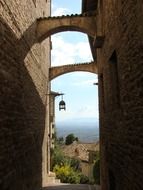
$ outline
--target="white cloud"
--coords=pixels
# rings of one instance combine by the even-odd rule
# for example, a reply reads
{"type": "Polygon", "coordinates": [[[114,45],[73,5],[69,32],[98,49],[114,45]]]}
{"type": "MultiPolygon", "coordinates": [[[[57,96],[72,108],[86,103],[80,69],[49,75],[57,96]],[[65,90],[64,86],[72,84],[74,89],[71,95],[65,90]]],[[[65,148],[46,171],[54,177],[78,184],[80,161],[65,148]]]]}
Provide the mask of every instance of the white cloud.
{"type": "MultiPolygon", "coordinates": [[[[52,41],[52,44],[53,48],[51,53],[52,55],[52,66],[57,66],[71,64],[77,63],[88,62],[92,61],[92,57],[90,48],[88,40],[86,41],[82,38],[80,36],[75,38],[73,36],[75,35],[72,35],[65,40],[62,35],[62,33],[57,33],[59,34],[54,35],[51,37],[52,41]],[[69,42],[67,41],[69,38],[69,42]]],[[[93,100],[91,106],[89,101],[88,103],[88,107],[87,105],[80,102],[80,99],[76,105],[75,101],[71,102],[70,99],[70,91],[66,90],[66,88],[64,89],[63,83],[57,80],[56,79],[55,86],[54,84],[56,90],[54,90],[59,92],[64,90],[64,94],[69,94],[69,97],[66,103],[67,107],[66,111],[59,111],[58,108],[59,98],[56,102],[56,120],[58,121],[62,121],[73,120],[81,118],[93,118],[97,117],[98,119],[98,112],[97,105],[98,103],[94,101],[93,100]]],[[[78,71],[77,76],[73,77],[78,80],[74,80],[73,85],[71,88],[73,87],[76,92],[76,88],[80,89],[80,86],[90,85],[97,80],[95,75],[95,80],[91,80],[87,77],[87,73],[83,72],[79,72],[78,71]],[[82,76],[82,80],[79,79],[79,75],[82,76]]],[[[52,16],[58,16],[70,14],[72,13],[73,15],[73,10],[69,10],[72,8],[65,8],[61,3],[59,8],[57,4],[52,4],[52,16]]],[[[66,81],[66,79],[64,79],[64,84],[66,81]]],[[[90,92],[86,92],[87,94],[90,92]]]]}
{"type": "Polygon", "coordinates": [[[52,44],[53,48],[52,53],[52,66],[62,65],[71,64],[82,62],[90,62],[92,59],[91,52],[88,41],[86,42],[80,42],[74,43],[66,42],[60,35],[56,35],[52,37],[52,44]]]}
{"type": "Polygon", "coordinates": [[[60,16],[70,14],[70,10],[68,8],[62,7],[57,7],[55,3],[54,5],[52,2],[52,16],[60,16]]]}
{"type": "Polygon", "coordinates": [[[78,81],[71,84],[74,86],[84,86],[85,87],[86,86],[93,85],[93,83],[97,82],[97,79],[95,79],[97,78],[88,80],[78,81]]]}
{"type": "Polygon", "coordinates": [[[96,110],[95,106],[91,105],[90,106],[86,106],[82,107],[78,110],[77,109],[76,117],[79,116],[77,117],[84,118],[92,118],[93,117],[94,118],[96,114],[97,117],[98,113],[98,110],[96,110]]]}
{"type": "Polygon", "coordinates": [[[89,43],[85,42],[81,42],[77,43],[77,44],[75,48],[75,50],[77,54],[80,58],[84,60],[85,58],[85,60],[89,59],[90,61],[91,57],[91,51],[89,45],[89,43]]]}
{"type": "Polygon", "coordinates": [[[58,8],[53,11],[52,16],[60,16],[69,14],[69,9],[65,8],[61,8],[63,7],[59,8],[58,8]]]}
{"type": "Polygon", "coordinates": [[[92,105],[94,106],[87,106],[81,107],[77,110],[71,110],[70,108],[70,111],[66,110],[67,111],[61,111],[60,113],[56,114],[56,120],[59,121],[73,120],[78,119],[87,118],[85,119],[92,118],[98,118],[99,112],[96,108],[96,106],[92,105]]]}

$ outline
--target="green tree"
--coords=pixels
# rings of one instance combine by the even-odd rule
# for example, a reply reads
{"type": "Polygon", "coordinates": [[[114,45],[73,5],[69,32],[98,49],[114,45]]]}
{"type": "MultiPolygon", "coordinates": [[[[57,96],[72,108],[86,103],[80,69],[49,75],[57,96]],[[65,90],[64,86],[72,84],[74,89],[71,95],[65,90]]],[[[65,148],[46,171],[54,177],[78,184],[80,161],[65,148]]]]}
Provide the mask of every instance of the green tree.
{"type": "Polygon", "coordinates": [[[57,139],[57,143],[61,145],[64,144],[64,138],[62,137],[60,137],[57,139]]]}
{"type": "Polygon", "coordinates": [[[56,165],[63,165],[64,161],[65,163],[65,158],[61,150],[59,145],[56,144],[54,150],[53,148],[51,156],[52,160],[51,158],[52,162],[52,168],[56,165]]]}
{"type": "Polygon", "coordinates": [[[75,137],[74,134],[72,134],[72,133],[68,135],[65,140],[65,144],[68,145],[72,144],[74,140],[75,141],[78,141],[78,137],[75,137]]]}

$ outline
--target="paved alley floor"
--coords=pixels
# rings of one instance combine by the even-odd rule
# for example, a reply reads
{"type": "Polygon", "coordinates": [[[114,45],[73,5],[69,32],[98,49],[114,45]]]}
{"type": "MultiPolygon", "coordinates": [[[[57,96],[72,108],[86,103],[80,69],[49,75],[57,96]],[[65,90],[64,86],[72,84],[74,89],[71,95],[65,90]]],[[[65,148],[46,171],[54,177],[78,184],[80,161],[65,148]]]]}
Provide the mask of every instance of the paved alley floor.
{"type": "Polygon", "coordinates": [[[43,188],[43,190],[96,190],[96,189],[93,185],[79,184],[57,184],[59,185],[52,184],[54,185],[50,185],[47,187],[43,188]]]}

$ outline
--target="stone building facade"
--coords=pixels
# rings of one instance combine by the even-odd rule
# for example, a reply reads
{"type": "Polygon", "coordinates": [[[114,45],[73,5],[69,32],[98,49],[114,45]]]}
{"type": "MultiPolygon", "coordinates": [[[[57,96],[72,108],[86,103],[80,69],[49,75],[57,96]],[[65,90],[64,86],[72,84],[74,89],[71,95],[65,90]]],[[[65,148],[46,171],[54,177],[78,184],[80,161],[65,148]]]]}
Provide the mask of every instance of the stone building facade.
{"type": "MultiPolygon", "coordinates": [[[[142,49],[143,45],[143,4],[142,0],[96,0],[83,0],[82,9],[83,15],[73,17],[73,20],[68,18],[63,19],[68,23],[72,23],[74,26],[59,26],[59,21],[56,28],[52,28],[52,32],[59,32],[65,30],[77,30],[83,32],[88,31],[90,44],[94,60],[97,64],[99,81],[100,142],[101,156],[101,190],[142,190],[143,170],[142,171],[143,162],[143,98],[143,53],[142,49]],[[84,15],[88,15],[85,19],[84,15]]],[[[5,190],[39,190],[46,182],[47,174],[49,170],[47,160],[47,147],[49,130],[48,128],[50,119],[49,108],[49,98],[50,90],[49,79],[50,57],[50,36],[48,32],[48,27],[49,21],[47,18],[50,14],[50,0],[0,0],[0,88],[0,189],[5,190]],[[37,41],[37,32],[45,32],[40,41],[37,41]],[[39,18],[38,22],[41,29],[36,31],[37,24],[36,19],[39,18]],[[45,17],[45,19],[41,21],[45,17]]],[[[54,20],[50,19],[51,25],[56,21],[61,19],[59,18],[54,20]]]]}
{"type": "Polygon", "coordinates": [[[100,138],[101,160],[101,190],[142,190],[143,170],[142,171],[143,163],[143,147],[142,145],[143,131],[143,57],[142,45],[143,45],[143,1],[121,0],[117,1],[111,0],[99,0],[95,2],[94,0],[83,0],[83,5],[82,10],[85,13],[96,11],[96,26],[96,34],[94,40],[89,36],[89,41],[91,46],[94,59],[97,61],[99,85],[99,105],[100,127],[100,138]]]}
{"type": "Polygon", "coordinates": [[[48,87],[48,75],[50,64],[50,48],[49,44],[50,38],[47,38],[44,42],[38,43],[36,41],[36,34],[35,30],[37,18],[50,15],[50,1],[48,0],[0,0],[0,189],[3,190],[20,190],[18,189],[27,190],[40,189],[45,180],[47,171],[47,157],[46,159],[48,129],[45,125],[45,115],[46,117],[46,126],[49,120],[48,115],[48,99],[47,95],[49,90],[48,87]]]}
{"type": "Polygon", "coordinates": [[[100,132],[101,154],[101,180],[102,190],[142,190],[143,170],[143,114],[143,53],[142,49],[143,43],[143,3],[141,0],[137,1],[127,0],[122,1],[122,0],[117,1],[111,0],[98,0],[97,17],[97,36],[104,37],[103,45],[96,50],[97,56],[99,83],[100,117],[100,132]]]}

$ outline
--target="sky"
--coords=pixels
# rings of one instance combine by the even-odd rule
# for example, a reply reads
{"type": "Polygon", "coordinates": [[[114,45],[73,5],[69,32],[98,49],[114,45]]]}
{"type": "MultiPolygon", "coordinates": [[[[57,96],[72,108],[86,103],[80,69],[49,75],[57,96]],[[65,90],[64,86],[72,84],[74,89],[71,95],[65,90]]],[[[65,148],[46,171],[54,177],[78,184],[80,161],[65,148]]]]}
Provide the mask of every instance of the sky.
{"type": "MultiPolygon", "coordinates": [[[[66,110],[59,111],[59,106],[58,105],[61,98],[60,96],[56,97],[55,101],[56,103],[55,107],[56,123],[62,122],[79,121],[84,120],[98,121],[98,87],[92,83],[97,82],[97,75],[87,72],[70,72],[72,73],[65,74],[58,77],[51,81],[52,92],[53,91],[65,94],[64,95],[63,98],[66,103],[66,110]]],[[[89,62],[93,60],[88,40],[87,35],[79,32],[63,32],[52,35],[51,40],[52,40],[51,63],[52,66],[56,66],[70,64],[89,62]]],[[[52,16],[57,16],[69,14],[81,13],[81,0],[74,0],[70,1],[64,0],[52,0],[52,16]]]]}

